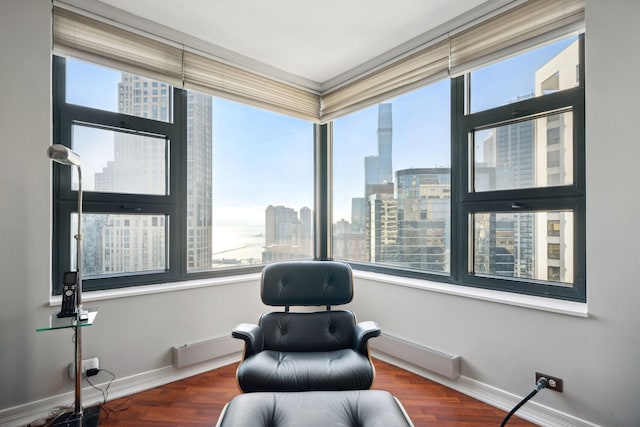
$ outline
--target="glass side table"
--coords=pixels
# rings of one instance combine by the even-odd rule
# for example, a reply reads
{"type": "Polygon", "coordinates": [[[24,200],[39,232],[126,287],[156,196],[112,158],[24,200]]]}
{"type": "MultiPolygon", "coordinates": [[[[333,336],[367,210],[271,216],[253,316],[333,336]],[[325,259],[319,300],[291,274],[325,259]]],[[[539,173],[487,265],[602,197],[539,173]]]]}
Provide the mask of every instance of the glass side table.
{"type": "Polygon", "coordinates": [[[78,321],[75,316],[58,318],[56,313],[49,316],[48,322],[49,323],[45,325],[36,329],[37,332],[53,330],[59,329],[74,328],[80,327],[91,326],[94,322],[98,312],[99,308],[89,308],[85,310],[88,312],[88,319],[83,321],[78,321]]]}
{"type": "Polygon", "coordinates": [[[75,338],[74,342],[75,350],[75,360],[76,374],[75,383],[74,410],[58,416],[53,422],[53,426],[68,427],[93,427],[98,425],[100,408],[99,406],[87,408],[83,411],[81,399],[81,386],[82,376],[79,374],[82,361],[81,338],[81,328],[92,325],[98,313],[99,308],[89,308],[82,311],[87,313],[87,320],[77,320],[76,316],[58,318],[56,313],[49,315],[48,323],[35,330],[38,332],[62,329],[74,328],[75,338]]]}

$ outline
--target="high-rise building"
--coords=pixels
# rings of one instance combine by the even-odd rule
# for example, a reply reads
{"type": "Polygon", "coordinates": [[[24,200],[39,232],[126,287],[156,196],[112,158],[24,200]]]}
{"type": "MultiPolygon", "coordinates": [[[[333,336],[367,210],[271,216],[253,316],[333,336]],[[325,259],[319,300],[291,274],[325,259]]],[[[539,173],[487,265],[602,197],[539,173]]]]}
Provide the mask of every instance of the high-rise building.
{"type": "Polygon", "coordinates": [[[299,212],[300,222],[300,250],[301,254],[307,254],[311,256],[314,250],[313,243],[313,221],[312,210],[307,207],[302,207],[299,212]]]}
{"type": "MultiPolygon", "coordinates": [[[[535,257],[536,277],[552,281],[570,283],[574,282],[573,253],[574,224],[572,212],[541,212],[536,216],[535,257]]],[[[573,118],[571,112],[551,115],[536,121],[537,144],[535,153],[537,162],[546,166],[537,168],[536,182],[540,186],[566,185],[573,182],[573,118]]],[[[579,86],[578,61],[578,41],[575,41],[535,72],[536,95],[579,86]]]]}
{"type": "Polygon", "coordinates": [[[378,154],[365,157],[365,198],[367,198],[372,194],[376,193],[379,189],[373,187],[379,185],[391,185],[393,181],[392,160],[392,104],[387,103],[378,105],[378,118],[377,141],[378,154]]]}
{"type": "Polygon", "coordinates": [[[213,164],[212,117],[213,109],[211,96],[197,92],[187,91],[187,186],[188,190],[187,199],[187,270],[209,269],[212,264],[212,238],[213,214],[212,210],[213,202],[213,164]]]}
{"type": "Polygon", "coordinates": [[[392,121],[392,103],[384,103],[378,105],[378,128],[377,132],[378,142],[378,183],[391,183],[393,179],[392,158],[392,142],[393,138],[392,121]]]}
{"type": "MultiPolygon", "coordinates": [[[[535,230],[534,216],[530,213],[515,213],[513,214],[494,214],[492,225],[494,231],[490,245],[495,255],[491,257],[493,264],[490,269],[491,272],[503,276],[511,276],[523,278],[533,278],[534,247],[533,242],[535,230]]],[[[535,132],[534,121],[524,121],[499,127],[495,131],[495,142],[496,168],[495,177],[496,189],[507,189],[532,188],[535,184],[535,132]]],[[[531,98],[533,95],[519,97],[511,102],[531,98]]]]}
{"type": "Polygon", "coordinates": [[[299,217],[297,212],[291,208],[283,206],[277,206],[269,205],[265,211],[265,248],[262,254],[262,261],[266,263],[279,261],[310,258],[312,257],[312,218],[311,211],[308,207],[303,207],[299,217]]]}
{"type": "Polygon", "coordinates": [[[364,229],[361,230],[348,221],[341,219],[334,225],[333,232],[333,257],[338,259],[354,261],[364,261],[367,255],[365,252],[365,236],[364,229]]]}
{"type": "Polygon", "coordinates": [[[379,192],[370,195],[368,199],[368,213],[366,234],[367,238],[366,242],[368,251],[368,262],[395,264],[397,261],[397,201],[393,195],[393,191],[389,192],[379,192]]]}
{"type": "Polygon", "coordinates": [[[449,272],[450,246],[450,233],[451,177],[450,168],[423,168],[419,169],[408,169],[396,171],[397,225],[397,265],[412,268],[441,272],[449,272]]]}

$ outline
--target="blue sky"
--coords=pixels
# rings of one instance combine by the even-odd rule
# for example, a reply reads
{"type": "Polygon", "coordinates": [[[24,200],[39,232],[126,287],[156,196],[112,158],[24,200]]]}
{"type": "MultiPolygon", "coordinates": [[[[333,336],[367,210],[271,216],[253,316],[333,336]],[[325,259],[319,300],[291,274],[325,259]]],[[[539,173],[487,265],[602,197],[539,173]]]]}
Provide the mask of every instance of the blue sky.
{"type": "MultiPolygon", "coordinates": [[[[264,209],[270,204],[287,206],[297,210],[304,206],[313,207],[313,127],[311,123],[214,97],[213,110],[214,212],[216,223],[264,221],[264,209]]],[[[441,166],[448,166],[450,161],[450,133],[449,80],[444,80],[389,101],[393,103],[393,170],[441,166]]],[[[336,120],[334,124],[334,220],[349,219],[351,198],[363,196],[364,176],[364,157],[377,154],[377,105],[336,120]]],[[[576,39],[573,37],[472,73],[472,106],[475,111],[504,104],[518,96],[534,92],[534,71],[576,39]]],[[[119,72],[75,61],[67,61],[67,101],[117,112],[117,87],[121,76],[119,72]]],[[[98,171],[109,155],[98,149],[93,157],[83,149],[83,169],[98,171]]],[[[92,135],[89,144],[108,148],[110,141],[92,135]]]]}

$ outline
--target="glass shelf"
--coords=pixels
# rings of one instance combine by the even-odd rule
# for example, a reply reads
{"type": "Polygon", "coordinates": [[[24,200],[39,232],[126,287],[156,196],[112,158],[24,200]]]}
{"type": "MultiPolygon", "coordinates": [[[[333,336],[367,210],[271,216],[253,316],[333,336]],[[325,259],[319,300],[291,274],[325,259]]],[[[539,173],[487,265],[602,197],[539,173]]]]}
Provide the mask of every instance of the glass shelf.
{"type": "Polygon", "coordinates": [[[56,313],[49,316],[49,320],[48,325],[41,327],[36,329],[37,332],[44,331],[80,327],[91,326],[93,323],[98,312],[99,308],[89,308],[85,310],[88,312],[88,319],[84,321],[77,321],[76,316],[58,318],[56,313]]]}

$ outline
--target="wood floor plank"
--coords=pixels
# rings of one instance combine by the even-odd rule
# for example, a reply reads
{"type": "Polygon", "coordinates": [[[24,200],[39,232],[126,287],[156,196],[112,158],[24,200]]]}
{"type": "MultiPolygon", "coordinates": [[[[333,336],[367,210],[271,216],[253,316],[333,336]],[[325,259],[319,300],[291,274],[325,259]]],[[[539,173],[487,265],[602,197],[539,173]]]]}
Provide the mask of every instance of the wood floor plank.
{"type": "MultiPolygon", "coordinates": [[[[107,402],[100,414],[100,427],[144,427],[148,426],[161,427],[209,427],[214,426],[225,404],[240,393],[235,379],[236,363],[224,367],[126,397],[107,402]]],[[[451,389],[374,358],[376,369],[376,377],[373,388],[387,390],[399,399],[416,427],[472,427],[499,426],[506,413],[498,409],[451,389]]],[[[536,425],[514,416],[508,422],[508,427],[523,427],[536,425]]]]}

